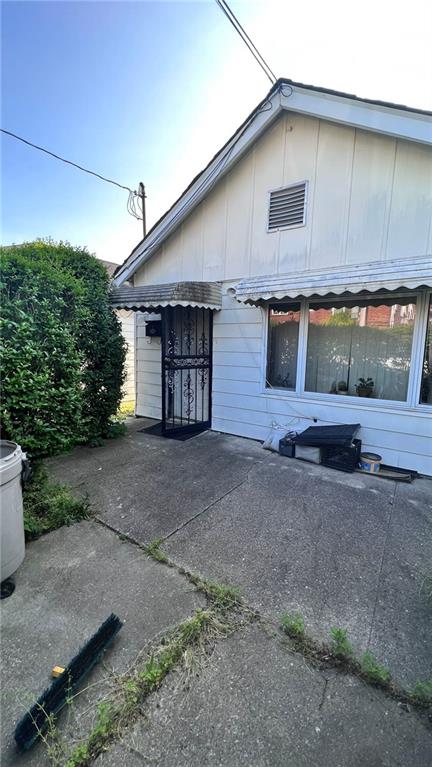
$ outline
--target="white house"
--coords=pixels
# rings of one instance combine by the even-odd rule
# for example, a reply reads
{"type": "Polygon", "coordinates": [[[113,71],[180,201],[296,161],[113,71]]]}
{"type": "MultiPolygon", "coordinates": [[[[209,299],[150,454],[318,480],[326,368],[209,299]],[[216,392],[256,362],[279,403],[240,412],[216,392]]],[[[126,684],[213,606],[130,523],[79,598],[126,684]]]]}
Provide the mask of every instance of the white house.
{"type": "MultiPolygon", "coordinates": [[[[116,309],[116,313],[121,325],[122,334],[127,344],[125,364],[125,379],[122,390],[122,399],[121,406],[129,411],[133,410],[135,406],[135,315],[131,310],[123,309],[116,309]]],[[[117,263],[101,259],[101,260],[111,280],[118,265],[117,263]]]]}
{"type": "Polygon", "coordinates": [[[380,453],[386,463],[432,475],[432,113],[372,100],[280,79],[248,118],[133,251],[115,274],[114,306],[136,311],[136,415],[162,420],[163,431],[205,428],[263,440],[274,422],[298,430],[314,423],[360,423],[363,449],[380,453]],[[148,325],[148,320],[160,318],[162,326],[148,325]]]}

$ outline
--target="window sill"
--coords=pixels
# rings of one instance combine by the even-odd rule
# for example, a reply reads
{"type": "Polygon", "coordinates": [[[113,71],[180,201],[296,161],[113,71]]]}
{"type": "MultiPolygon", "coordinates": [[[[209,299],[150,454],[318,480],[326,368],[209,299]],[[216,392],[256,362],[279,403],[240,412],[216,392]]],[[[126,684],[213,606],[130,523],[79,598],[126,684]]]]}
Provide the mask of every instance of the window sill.
{"type": "Polygon", "coordinates": [[[361,410],[368,409],[373,411],[380,410],[384,410],[397,413],[400,412],[405,414],[409,412],[425,417],[432,416],[432,405],[423,404],[411,405],[406,402],[400,402],[347,395],[337,395],[321,393],[307,392],[298,393],[294,391],[265,387],[261,390],[261,394],[271,398],[280,399],[293,399],[297,402],[301,402],[307,404],[328,404],[337,407],[348,407],[361,410]]]}

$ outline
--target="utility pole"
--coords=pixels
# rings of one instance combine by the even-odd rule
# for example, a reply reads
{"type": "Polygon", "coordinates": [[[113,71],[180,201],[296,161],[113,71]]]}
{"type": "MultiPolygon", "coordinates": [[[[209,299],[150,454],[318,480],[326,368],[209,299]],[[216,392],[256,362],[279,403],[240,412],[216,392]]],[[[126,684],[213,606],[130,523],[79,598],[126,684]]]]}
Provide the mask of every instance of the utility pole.
{"type": "Polygon", "coordinates": [[[141,201],[142,211],[143,233],[143,237],[147,236],[146,235],[146,213],[145,198],[146,200],[145,187],[142,181],[139,184],[139,189],[138,196],[140,197],[141,201]]]}

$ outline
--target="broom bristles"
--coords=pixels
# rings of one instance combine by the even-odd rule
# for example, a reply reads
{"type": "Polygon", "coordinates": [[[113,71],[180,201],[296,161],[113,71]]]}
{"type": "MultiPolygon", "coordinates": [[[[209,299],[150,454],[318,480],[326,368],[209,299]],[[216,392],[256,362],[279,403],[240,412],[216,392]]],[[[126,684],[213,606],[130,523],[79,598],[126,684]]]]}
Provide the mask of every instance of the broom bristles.
{"type": "Polygon", "coordinates": [[[124,624],[113,612],[71,661],[60,676],[42,693],[31,709],[27,712],[17,724],[14,735],[17,745],[24,750],[29,749],[41,734],[46,731],[50,717],[58,713],[78,687],[83,679],[98,661],[106,648],[114,638],[124,624]]]}

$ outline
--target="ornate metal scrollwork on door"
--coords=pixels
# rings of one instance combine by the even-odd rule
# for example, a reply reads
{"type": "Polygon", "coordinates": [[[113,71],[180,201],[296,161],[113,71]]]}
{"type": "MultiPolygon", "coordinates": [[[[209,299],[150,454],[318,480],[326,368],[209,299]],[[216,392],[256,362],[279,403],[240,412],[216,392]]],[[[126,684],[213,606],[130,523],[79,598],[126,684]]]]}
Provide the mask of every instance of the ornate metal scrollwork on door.
{"type": "Polygon", "coordinates": [[[190,372],[188,372],[184,384],[185,415],[190,418],[192,411],[192,407],[195,397],[194,391],[192,387],[192,380],[190,372]]]}
{"type": "Polygon", "coordinates": [[[181,430],[198,431],[207,428],[211,421],[211,383],[212,315],[209,309],[186,307],[168,307],[163,311],[162,322],[162,363],[163,407],[162,420],[164,432],[181,430]]]}

